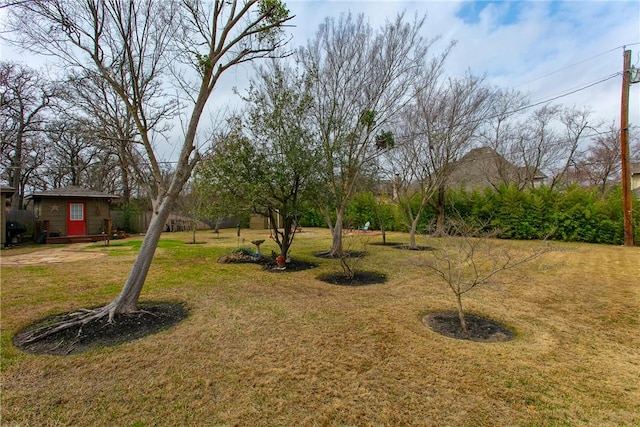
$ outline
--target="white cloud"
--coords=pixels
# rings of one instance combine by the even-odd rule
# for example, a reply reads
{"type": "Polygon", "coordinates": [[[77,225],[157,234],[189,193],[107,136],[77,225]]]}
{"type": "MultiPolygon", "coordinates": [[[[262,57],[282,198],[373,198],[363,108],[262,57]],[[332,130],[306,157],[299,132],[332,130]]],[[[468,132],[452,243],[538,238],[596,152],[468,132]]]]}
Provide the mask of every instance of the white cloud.
{"type": "MultiPolygon", "coordinates": [[[[485,75],[490,83],[505,87],[514,87],[529,94],[532,101],[542,101],[588,85],[622,70],[622,45],[628,45],[634,52],[635,63],[639,68],[640,34],[640,1],[520,1],[486,2],[430,1],[371,1],[291,1],[287,4],[296,16],[295,45],[303,44],[313,35],[325,16],[337,16],[348,11],[365,13],[375,27],[406,9],[408,15],[416,13],[428,15],[423,34],[429,38],[441,34],[443,39],[436,47],[441,49],[452,38],[459,43],[450,55],[447,68],[450,75],[460,75],[468,70],[477,75],[485,75]]],[[[590,106],[599,119],[609,123],[620,118],[621,76],[555,101],[570,106],[590,106]]],[[[630,122],[640,125],[640,83],[631,87],[630,122]]]]}
{"type": "MultiPolygon", "coordinates": [[[[540,101],[585,86],[622,70],[622,45],[628,45],[633,51],[633,62],[640,68],[640,4],[637,0],[623,1],[515,1],[481,2],[441,1],[320,1],[288,0],[287,6],[295,17],[291,31],[293,37],[292,48],[302,45],[314,36],[319,26],[327,16],[339,17],[341,13],[364,13],[375,28],[404,10],[410,18],[415,13],[428,15],[423,30],[428,39],[442,34],[442,41],[433,48],[441,50],[452,38],[459,42],[448,60],[448,74],[460,75],[468,69],[477,75],[486,75],[490,83],[505,87],[514,87],[529,93],[532,101],[540,101]]],[[[621,77],[617,77],[606,82],[557,100],[568,106],[590,106],[601,120],[609,123],[620,118],[621,77]]],[[[235,86],[241,89],[247,87],[251,74],[251,67],[244,67],[226,75],[209,103],[212,109],[237,99],[230,89],[235,86]]],[[[640,82],[631,88],[630,123],[640,125],[640,82]]],[[[0,51],[0,57],[23,60],[25,54],[5,49],[0,51]]]]}

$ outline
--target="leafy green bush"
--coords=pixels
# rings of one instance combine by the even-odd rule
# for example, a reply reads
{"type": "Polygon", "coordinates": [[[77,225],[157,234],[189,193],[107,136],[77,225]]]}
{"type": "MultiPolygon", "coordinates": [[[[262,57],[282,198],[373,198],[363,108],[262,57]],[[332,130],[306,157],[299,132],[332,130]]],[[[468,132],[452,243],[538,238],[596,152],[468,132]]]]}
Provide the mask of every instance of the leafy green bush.
{"type": "MultiPolygon", "coordinates": [[[[538,239],[546,237],[557,240],[613,244],[622,244],[624,240],[622,194],[619,185],[603,196],[597,189],[587,189],[577,186],[571,186],[562,190],[552,190],[545,186],[529,190],[521,190],[512,185],[493,189],[467,191],[460,189],[446,191],[446,217],[459,218],[470,224],[481,227],[483,232],[497,231],[499,237],[507,239],[538,239]]],[[[400,210],[395,204],[388,200],[379,202],[373,193],[367,191],[356,194],[346,210],[345,225],[359,226],[369,221],[372,229],[380,230],[382,220],[387,231],[407,231],[400,210]]],[[[309,209],[302,215],[301,224],[309,226],[326,226],[324,219],[315,209],[309,209]]],[[[428,233],[435,220],[435,211],[428,206],[422,215],[418,228],[418,233],[428,233]]],[[[640,242],[640,202],[636,199],[634,203],[634,225],[636,241],[640,242]]]]}
{"type": "MultiPolygon", "coordinates": [[[[538,239],[549,235],[551,239],[570,241],[579,241],[595,243],[622,244],[624,237],[623,224],[622,197],[620,188],[615,188],[603,197],[596,189],[587,189],[577,186],[572,186],[560,191],[553,191],[546,187],[523,191],[514,186],[503,186],[496,190],[466,192],[462,190],[451,191],[447,194],[449,206],[447,214],[458,216],[467,222],[487,224],[489,229],[498,231],[500,237],[511,239],[538,239]]],[[[636,213],[635,217],[636,229],[640,226],[640,221],[636,213]]],[[[638,212],[639,203],[636,199],[634,211],[638,212]]]]}

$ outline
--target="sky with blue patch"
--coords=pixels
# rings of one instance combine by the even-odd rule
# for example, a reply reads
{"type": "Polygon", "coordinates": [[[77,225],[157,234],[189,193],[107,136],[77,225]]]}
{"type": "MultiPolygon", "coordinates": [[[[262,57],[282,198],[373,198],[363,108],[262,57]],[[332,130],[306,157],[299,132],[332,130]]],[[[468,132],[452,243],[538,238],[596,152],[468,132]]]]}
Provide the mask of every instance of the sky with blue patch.
{"type": "Polygon", "coordinates": [[[465,1],[460,7],[455,16],[462,20],[463,24],[472,25],[480,23],[481,19],[481,13],[487,8],[491,8],[496,7],[501,9],[501,11],[497,25],[510,25],[517,22],[519,13],[522,9],[522,2],[506,1],[502,2],[490,1],[465,1]]]}

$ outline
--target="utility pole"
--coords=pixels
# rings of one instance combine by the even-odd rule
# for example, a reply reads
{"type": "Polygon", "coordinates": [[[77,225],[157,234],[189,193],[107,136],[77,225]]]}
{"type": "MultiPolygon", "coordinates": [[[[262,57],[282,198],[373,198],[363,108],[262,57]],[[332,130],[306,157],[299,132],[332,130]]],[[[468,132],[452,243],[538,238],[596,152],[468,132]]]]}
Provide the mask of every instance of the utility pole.
{"type": "Polygon", "coordinates": [[[629,104],[629,89],[631,82],[631,50],[625,50],[623,57],[623,73],[622,86],[621,109],[621,133],[620,137],[621,145],[621,172],[623,200],[624,230],[624,242],[625,246],[634,246],[633,215],[631,192],[631,184],[629,154],[629,144],[628,140],[629,130],[628,116],[629,104]]]}

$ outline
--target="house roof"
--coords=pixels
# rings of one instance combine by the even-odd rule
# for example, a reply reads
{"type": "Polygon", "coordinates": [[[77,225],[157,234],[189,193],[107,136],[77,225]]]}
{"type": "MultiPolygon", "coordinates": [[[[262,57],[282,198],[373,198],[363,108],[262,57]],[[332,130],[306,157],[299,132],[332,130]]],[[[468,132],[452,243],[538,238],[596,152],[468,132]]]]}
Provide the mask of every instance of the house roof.
{"type": "Polygon", "coordinates": [[[13,187],[8,186],[4,185],[1,185],[0,188],[0,192],[9,196],[14,194],[15,192],[15,188],[13,187]]]}
{"type": "Polygon", "coordinates": [[[450,184],[452,187],[463,186],[468,189],[490,186],[496,186],[502,183],[511,182],[519,182],[525,178],[537,181],[546,179],[546,175],[540,171],[534,168],[519,167],[511,163],[493,149],[489,147],[479,147],[471,150],[454,163],[454,170],[450,178],[450,184]]]}
{"type": "Polygon", "coordinates": [[[88,189],[78,186],[70,186],[62,188],[39,192],[35,192],[25,197],[28,199],[51,198],[61,197],[68,198],[89,198],[112,199],[118,199],[119,196],[88,189]]]}
{"type": "Polygon", "coordinates": [[[640,174],[640,162],[630,162],[630,173],[633,175],[640,174]]]}

